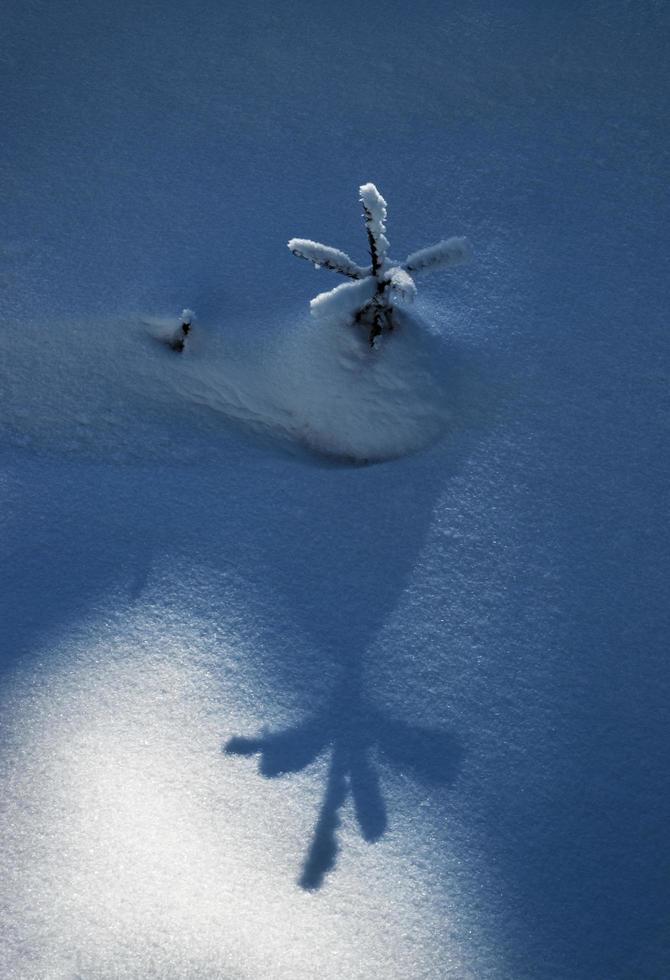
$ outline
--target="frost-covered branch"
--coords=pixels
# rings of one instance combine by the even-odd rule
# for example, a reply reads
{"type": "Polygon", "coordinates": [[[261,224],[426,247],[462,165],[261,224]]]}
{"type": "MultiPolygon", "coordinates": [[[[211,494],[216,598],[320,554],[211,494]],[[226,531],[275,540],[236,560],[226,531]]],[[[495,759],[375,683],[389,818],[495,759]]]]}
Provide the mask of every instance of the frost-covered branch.
{"type": "Polygon", "coordinates": [[[359,188],[360,197],[364,210],[364,219],[368,236],[369,246],[372,263],[372,274],[376,275],[383,265],[388,251],[389,243],[385,234],[386,230],[387,204],[373,183],[366,183],[359,188]]]}
{"type": "Polygon", "coordinates": [[[429,271],[450,266],[464,262],[469,258],[469,251],[466,239],[454,237],[439,242],[432,246],[413,252],[402,264],[402,268],[413,274],[429,271]]]}
{"type": "Polygon", "coordinates": [[[376,280],[372,276],[368,276],[360,281],[349,283],[344,283],[327,292],[321,293],[311,300],[310,305],[311,314],[317,318],[334,316],[351,317],[373,299],[377,290],[376,280]]]}
{"type": "Polygon", "coordinates": [[[294,255],[311,262],[318,268],[323,267],[340,273],[352,279],[361,279],[370,274],[370,269],[359,266],[343,251],[309,240],[294,238],[288,242],[288,247],[294,255]]]}

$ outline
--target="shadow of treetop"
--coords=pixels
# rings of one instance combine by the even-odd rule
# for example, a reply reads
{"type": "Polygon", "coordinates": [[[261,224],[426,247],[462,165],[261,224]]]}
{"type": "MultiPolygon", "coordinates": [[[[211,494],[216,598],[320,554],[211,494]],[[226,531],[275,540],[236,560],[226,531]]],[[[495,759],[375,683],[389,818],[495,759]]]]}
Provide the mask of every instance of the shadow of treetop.
{"type": "Polygon", "coordinates": [[[455,779],[463,753],[459,741],[454,735],[392,719],[364,699],[350,678],[336,693],[325,708],[297,726],[275,733],[266,733],[256,738],[238,736],[230,739],[223,748],[226,754],[243,756],[260,755],[259,768],[262,775],[271,778],[304,769],[327,749],[331,749],[331,760],[323,801],[299,880],[301,888],[312,890],[320,888],[327,873],[335,867],[338,848],[336,833],[339,823],[339,812],[350,794],[361,833],[366,841],[374,842],[383,835],[387,827],[387,812],[370,751],[376,749],[390,764],[427,785],[447,785],[455,779]]]}

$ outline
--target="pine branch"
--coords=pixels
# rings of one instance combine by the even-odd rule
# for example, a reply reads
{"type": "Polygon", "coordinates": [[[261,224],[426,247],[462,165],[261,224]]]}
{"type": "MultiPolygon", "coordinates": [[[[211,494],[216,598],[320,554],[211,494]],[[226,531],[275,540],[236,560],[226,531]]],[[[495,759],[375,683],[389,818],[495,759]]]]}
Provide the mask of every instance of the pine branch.
{"type": "Polygon", "coordinates": [[[293,255],[311,262],[318,268],[322,267],[339,273],[355,280],[361,279],[368,275],[370,270],[359,266],[343,251],[309,240],[294,238],[288,242],[288,246],[293,255]]]}
{"type": "Polygon", "coordinates": [[[356,282],[342,284],[327,292],[321,293],[311,300],[310,305],[311,314],[317,318],[332,316],[336,315],[346,317],[353,315],[372,300],[377,290],[377,280],[369,276],[356,282]]]}
{"type": "Polygon", "coordinates": [[[441,241],[432,246],[413,252],[402,264],[402,268],[406,271],[413,274],[429,271],[454,265],[469,260],[470,254],[467,239],[456,237],[441,241]]]}
{"type": "Polygon", "coordinates": [[[372,275],[376,276],[381,269],[385,260],[389,244],[385,234],[386,228],[387,207],[386,202],[373,183],[368,183],[359,187],[360,199],[363,205],[364,212],[363,216],[366,227],[372,264],[372,275]]]}

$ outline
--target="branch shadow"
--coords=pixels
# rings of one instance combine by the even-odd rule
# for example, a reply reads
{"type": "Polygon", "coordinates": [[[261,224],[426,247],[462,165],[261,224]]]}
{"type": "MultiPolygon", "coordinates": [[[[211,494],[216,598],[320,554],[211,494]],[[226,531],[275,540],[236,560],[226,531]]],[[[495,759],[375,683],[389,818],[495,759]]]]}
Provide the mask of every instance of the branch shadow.
{"type": "Polygon", "coordinates": [[[301,888],[312,891],[321,888],[328,873],[334,870],[339,850],[338,835],[340,812],[350,797],[361,834],[365,842],[374,843],[382,837],[388,827],[388,815],[374,758],[375,754],[397,770],[428,786],[451,785],[456,778],[463,755],[461,743],[454,734],[395,720],[365,699],[358,668],[341,684],[325,707],[300,724],[279,732],[264,733],[258,737],[235,736],[228,740],[223,749],[226,755],[248,756],[259,755],[259,772],[268,779],[304,769],[326,751],[331,753],[328,775],[319,814],[298,881],[301,888]]]}

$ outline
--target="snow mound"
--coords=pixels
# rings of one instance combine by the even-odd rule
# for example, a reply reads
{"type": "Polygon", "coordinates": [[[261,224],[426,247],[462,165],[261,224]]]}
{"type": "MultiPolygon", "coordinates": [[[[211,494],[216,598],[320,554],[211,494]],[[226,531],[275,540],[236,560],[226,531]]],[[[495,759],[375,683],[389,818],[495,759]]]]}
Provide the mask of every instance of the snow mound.
{"type": "Polygon", "coordinates": [[[180,397],[202,404],[259,435],[270,435],[274,441],[352,463],[388,460],[415,452],[437,441],[449,421],[448,390],[444,378],[445,354],[438,340],[418,317],[400,316],[398,329],[371,350],[366,329],[349,325],[339,317],[325,317],[316,324],[310,317],[282,326],[265,346],[235,348],[221,333],[207,340],[207,352],[193,349],[175,377],[180,397]]]}
{"type": "Polygon", "coordinates": [[[304,457],[305,451],[352,462],[380,461],[412,453],[436,441],[448,423],[447,386],[441,376],[445,357],[439,342],[419,319],[404,315],[397,330],[373,350],[369,347],[366,330],[346,325],[341,319],[304,319],[280,325],[269,338],[267,323],[211,325],[196,323],[182,354],[170,349],[168,342],[180,324],[178,318],[91,322],[27,323],[7,325],[0,375],[2,418],[0,444],[24,447],[42,453],[129,462],[161,458],[183,463],[222,457],[229,449],[232,432],[304,457]]]}
{"type": "Polygon", "coordinates": [[[273,364],[273,371],[284,405],[296,419],[296,433],[308,446],[319,452],[361,460],[377,461],[399,457],[426,447],[439,438],[449,421],[448,396],[442,368],[445,357],[437,338],[431,336],[420,319],[406,314],[398,317],[399,327],[391,334],[379,339],[374,350],[368,344],[368,329],[345,325],[337,318],[301,324],[293,331],[284,334],[273,364]]]}

